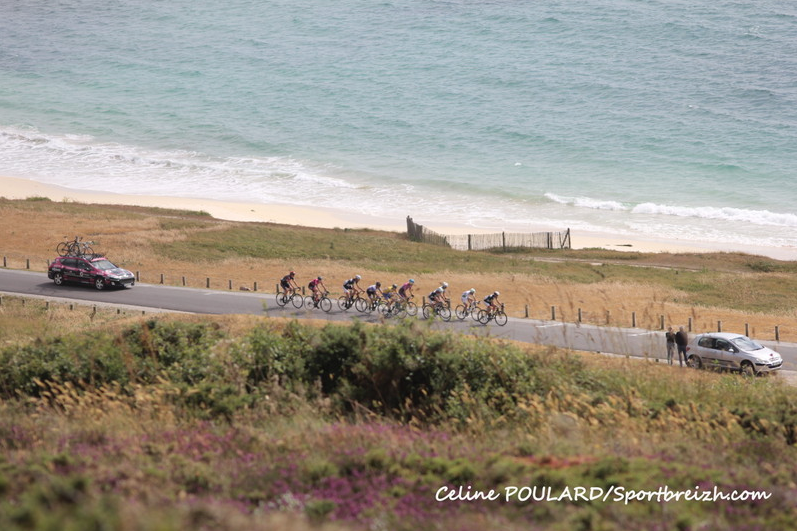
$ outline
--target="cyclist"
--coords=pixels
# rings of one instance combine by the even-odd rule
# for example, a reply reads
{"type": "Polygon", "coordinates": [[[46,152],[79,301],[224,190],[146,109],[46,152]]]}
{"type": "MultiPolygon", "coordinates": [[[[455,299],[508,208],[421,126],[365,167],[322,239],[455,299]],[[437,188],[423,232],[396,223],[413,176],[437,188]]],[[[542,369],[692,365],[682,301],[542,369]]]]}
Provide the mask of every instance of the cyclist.
{"type": "Polygon", "coordinates": [[[449,301],[447,293],[448,283],[443,281],[439,289],[439,293],[438,298],[441,303],[449,307],[449,301]]]}
{"type": "Polygon", "coordinates": [[[500,294],[498,291],[494,291],[493,293],[484,298],[484,302],[488,304],[487,310],[492,313],[498,310],[498,306],[500,302],[498,298],[500,294]]]}
{"type": "Polygon", "coordinates": [[[366,293],[371,303],[371,307],[374,307],[377,300],[379,296],[384,296],[384,292],[382,292],[381,287],[381,282],[376,282],[376,283],[366,288],[366,293]]]}
{"type": "Polygon", "coordinates": [[[295,281],[295,272],[290,270],[289,274],[285,275],[280,281],[280,286],[282,287],[284,296],[287,297],[288,293],[288,290],[298,290],[299,288],[295,281]]]}
{"type": "Polygon", "coordinates": [[[401,298],[405,300],[409,300],[413,295],[412,288],[415,282],[414,279],[410,279],[399,288],[398,293],[401,298]]]}
{"type": "Polygon", "coordinates": [[[442,286],[432,291],[428,296],[429,300],[429,306],[445,305],[445,292],[442,286]]]}
{"type": "Polygon", "coordinates": [[[361,280],[361,276],[358,274],[353,278],[346,280],[343,286],[344,292],[350,302],[358,293],[364,292],[359,286],[359,281],[361,280]]]}
{"type": "Polygon", "coordinates": [[[382,295],[386,302],[388,307],[391,307],[394,301],[394,295],[396,295],[398,287],[397,284],[392,284],[392,286],[382,290],[382,295]]]}
{"type": "Polygon", "coordinates": [[[476,290],[473,288],[462,293],[461,297],[461,301],[464,306],[466,311],[471,309],[477,302],[475,295],[476,290]]]}
{"type": "Polygon", "coordinates": [[[308,286],[312,292],[312,298],[314,302],[314,307],[317,307],[319,300],[321,296],[320,292],[319,285],[324,288],[324,293],[325,295],[328,291],[322,281],[323,280],[321,276],[319,276],[309,282],[308,286]]]}

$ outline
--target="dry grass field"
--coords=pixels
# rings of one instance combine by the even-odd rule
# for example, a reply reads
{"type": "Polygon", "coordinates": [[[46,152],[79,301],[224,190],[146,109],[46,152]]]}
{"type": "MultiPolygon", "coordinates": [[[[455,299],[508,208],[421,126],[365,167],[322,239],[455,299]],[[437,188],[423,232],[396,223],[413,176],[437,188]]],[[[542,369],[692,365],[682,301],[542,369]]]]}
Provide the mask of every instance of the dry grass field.
{"type": "Polygon", "coordinates": [[[24,269],[29,259],[31,269],[44,272],[58,242],[76,235],[96,242],[95,248],[119,265],[140,274],[140,282],[169,284],[205,287],[208,278],[213,289],[254,289],[273,292],[278,279],[292,268],[303,285],[314,275],[322,275],[332,293],[340,293],[343,280],[359,273],[365,282],[400,283],[411,277],[416,279],[416,297],[424,296],[440,282],[448,281],[454,296],[473,286],[479,296],[498,289],[510,316],[538,318],[549,319],[554,306],[557,319],[576,321],[580,308],[583,322],[628,327],[635,316],[637,327],[659,330],[662,316],[666,326],[686,325],[691,318],[693,333],[717,329],[720,320],[723,330],[744,332],[746,324],[754,338],[772,340],[778,325],[781,341],[797,341],[797,303],[791,300],[797,283],[797,267],[792,263],[734,254],[684,255],[622,253],[599,250],[550,252],[470,253],[408,242],[403,234],[364,230],[326,229],[221,221],[199,213],[147,208],[60,203],[31,199],[24,201],[0,200],[0,230],[5,235],[0,250],[9,268],[24,269]]]}

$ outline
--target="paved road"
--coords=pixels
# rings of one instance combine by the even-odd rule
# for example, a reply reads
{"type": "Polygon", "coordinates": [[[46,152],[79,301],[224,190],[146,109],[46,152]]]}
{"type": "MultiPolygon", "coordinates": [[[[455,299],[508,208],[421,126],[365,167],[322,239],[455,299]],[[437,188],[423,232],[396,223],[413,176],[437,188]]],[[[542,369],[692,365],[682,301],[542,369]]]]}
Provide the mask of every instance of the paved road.
{"type": "MultiPolygon", "coordinates": [[[[174,311],[208,314],[252,314],[273,317],[318,318],[339,321],[346,321],[356,318],[364,321],[379,322],[379,317],[364,315],[352,310],[342,313],[333,302],[333,310],[327,314],[317,310],[281,308],[276,305],[274,293],[227,291],[140,284],[130,289],[117,289],[98,291],[88,286],[68,285],[57,286],[43,273],[0,269],[0,292],[44,298],[51,300],[77,301],[89,304],[107,304],[147,310],[174,311]]],[[[621,328],[528,319],[510,318],[506,326],[500,327],[492,323],[485,326],[468,319],[462,322],[434,323],[434,327],[451,329],[476,335],[485,335],[531,343],[633,357],[667,359],[663,332],[629,328],[621,328]]],[[[764,344],[780,352],[784,359],[784,374],[797,370],[797,344],[792,343],[760,341],[764,344]]]]}

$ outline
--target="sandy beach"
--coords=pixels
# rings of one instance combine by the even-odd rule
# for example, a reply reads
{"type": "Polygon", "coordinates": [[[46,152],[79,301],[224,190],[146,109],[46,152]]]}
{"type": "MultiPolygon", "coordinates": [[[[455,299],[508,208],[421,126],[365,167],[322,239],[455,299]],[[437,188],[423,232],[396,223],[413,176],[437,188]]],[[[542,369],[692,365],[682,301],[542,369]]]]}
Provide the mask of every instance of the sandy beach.
{"type": "MultiPolygon", "coordinates": [[[[202,198],[170,197],[147,195],[133,195],[68,188],[16,177],[0,176],[0,196],[9,199],[24,199],[32,197],[46,197],[53,201],[169,208],[207,212],[215,218],[234,221],[266,222],[324,228],[369,229],[402,232],[406,230],[405,219],[383,218],[324,207],[310,208],[292,205],[223,201],[202,198]]],[[[732,248],[724,245],[666,240],[655,241],[613,236],[608,234],[578,232],[570,234],[573,249],[600,248],[622,251],[683,253],[688,252],[710,252],[737,251],[784,260],[797,260],[797,249],[747,246],[740,245],[732,248]]],[[[495,229],[480,229],[465,225],[450,224],[445,226],[425,225],[430,229],[442,234],[492,233],[495,229]]],[[[540,227],[534,231],[559,230],[548,227],[540,227]]],[[[415,219],[417,223],[425,224],[423,219],[415,219]]]]}

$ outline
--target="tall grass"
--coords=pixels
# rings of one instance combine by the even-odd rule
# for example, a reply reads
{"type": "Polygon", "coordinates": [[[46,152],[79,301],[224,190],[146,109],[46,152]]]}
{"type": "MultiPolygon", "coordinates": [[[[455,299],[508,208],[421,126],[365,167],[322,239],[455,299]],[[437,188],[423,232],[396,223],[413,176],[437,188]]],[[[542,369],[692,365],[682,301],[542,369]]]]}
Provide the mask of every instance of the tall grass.
{"type": "Polygon", "coordinates": [[[4,530],[101,527],[147,529],[303,529],[312,524],[351,529],[414,529],[643,528],[743,527],[785,528],[797,515],[791,494],[797,473],[797,412],[792,389],[771,378],[754,379],[581,354],[434,332],[418,321],[391,328],[361,324],[316,326],[291,322],[164,316],[106,325],[94,330],[9,345],[0,350],[0,446],[4,455],[0,472],[0,525],[4,530]],[[443,485],[502,490],[505,486],[608,487],[655,490],[664,484],[672,488],[766,489],[774,496],[764,503],[562,503],[436,502],[433,494],[443,485]]]}

